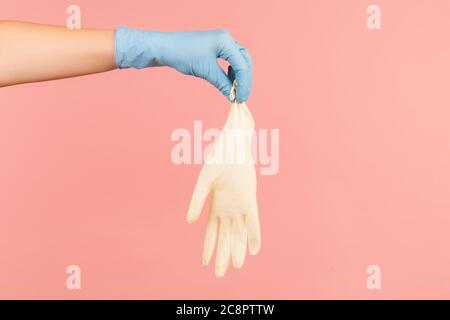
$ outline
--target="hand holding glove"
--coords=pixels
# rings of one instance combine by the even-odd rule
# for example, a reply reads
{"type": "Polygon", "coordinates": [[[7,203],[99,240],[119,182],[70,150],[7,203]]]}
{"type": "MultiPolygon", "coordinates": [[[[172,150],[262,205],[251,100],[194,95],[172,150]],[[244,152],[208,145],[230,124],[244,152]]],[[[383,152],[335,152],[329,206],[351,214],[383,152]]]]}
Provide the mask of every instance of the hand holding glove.
{"type": "Polygon", "coordinates": [[[188,32],[165,32],[138,30],[121,27],[115,31],[115,60],[118,68],[140,68],[160,66],[169,66],[185,74],[203,78],[212,84],[228,98],[231,92],[233,80],[237,80],[237,102],[245,102],[250,95],[252,84],[252,60],[246,49],[241,47],[231,36],[229,32],[223,29],[210,31],[188,32]],[[229,61],[230,67],[227,76],[217,61],[217,57],[229,61]]]}

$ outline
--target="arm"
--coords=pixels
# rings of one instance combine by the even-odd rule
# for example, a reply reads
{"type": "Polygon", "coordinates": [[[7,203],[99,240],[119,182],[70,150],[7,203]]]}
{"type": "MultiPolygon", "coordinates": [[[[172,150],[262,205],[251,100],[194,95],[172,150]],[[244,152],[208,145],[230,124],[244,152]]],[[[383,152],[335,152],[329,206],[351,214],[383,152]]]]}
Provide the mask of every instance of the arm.
{"type": "Polygon", "coordinates": [[[0,21],[0,87],[22,83],[65,78],[108,71],[116,68],[114,57],[114,30],[70,30],[64,27],[53,26],[11,21],[0,21]]]}
{"type": "Polygon", "coordinates": [[[64,78],[102,72],[118,68],[139,68],[166,66],[173,68],[184,74],[195,76],[207,80],[228,98],[230,94],[233,81],[237,81],[237,102],[243,102],[249,97],[252,85],[252,61],[248,52],[233,39],[228,31],[221,29],[217,30],[190,32],[164,32],[130,29],[122,26],[116,30],[69,30],[63,27],[8,21],[0,21],[0,87],[16,84],[64,78]],[[218,63],[218,58],[228,61],[230,65],[227,75],[218,63]]]}

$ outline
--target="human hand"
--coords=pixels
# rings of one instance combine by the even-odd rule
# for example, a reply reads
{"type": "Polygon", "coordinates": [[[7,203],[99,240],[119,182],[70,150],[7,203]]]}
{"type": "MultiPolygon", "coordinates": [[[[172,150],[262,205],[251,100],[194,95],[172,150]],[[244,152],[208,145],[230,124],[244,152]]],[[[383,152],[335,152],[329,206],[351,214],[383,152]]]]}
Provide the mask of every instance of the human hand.
{"type": "Polygon", "coordinates": [[[185,74],[203,78],[212,84],[228,98],[231,92],[232,84],[235,79],[237,83],[237,102],[241,103],[247,100],[251,92],[252,82],[252,60],[247,50],[241,47],[232,37],[229,32],[223,29],[207,31],[189,32],[164,32],[129,29],[125,27],[119,27],[115,33],[115,60],[118,68],[141,68],[157,66],[169,66],[185,74]],[[217,62],[218,58],[226,60],[230,65],[227,75],[217,62]]]}
{"type": "Polygon", "coordinates": [[[251,141],[254,125],[253,119],[245,104],[238,104],[234,103],[231,108],[224,129],[207,158],[206,162],[201,171],[194,190],[187,216],[188,223],[196,221],[200,215],[205,201],[209,193],[211,193],[210,209],[204,243],[202,263],[208,265],[213,254],[216,242],[218,241],[215,265],[215,275],[221,278],[225,274],[229,264],[230,256],[233,266],[237,269],[241,268],[244,263],[248,244],[250,255],[256,255],[260,248],[261,239],[256,192],[256,177],[254,164],[251,155],[251,141]],[[230,157],[230,150],[235,150],[235,154],[230,157]]]}

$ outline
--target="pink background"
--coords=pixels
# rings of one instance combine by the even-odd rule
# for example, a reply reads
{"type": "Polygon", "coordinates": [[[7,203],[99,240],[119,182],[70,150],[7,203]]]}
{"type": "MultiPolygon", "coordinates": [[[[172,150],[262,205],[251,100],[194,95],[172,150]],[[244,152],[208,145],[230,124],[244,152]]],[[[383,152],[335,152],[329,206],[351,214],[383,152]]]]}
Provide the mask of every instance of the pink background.
{"type": "Polygon", "coordinates": [[[1,18],[65,25],[67,5],[75,3],[81,7],[83,28],[116,28],[119,24],[166,31],[227,27],[238,41],[250,50],[255,64],[253,93],[248,103],[260,128],[280,128],[280,172],[274,176],[258,176],[259,200],[263,242],[260,255],[248,258],[242,271],[229,270],[224,279],[215,279],[213,269],[201,267],[201,253],[206,215],[195,225],[185,223],[185,215],[200,165],[174,166],[170,160],[170,133],[176,128],[191,128],[194,120],[204,120],[204,127],[222,127],[229,103],[208,83],[165,69],[116,71],[98,75],[0,89],[0,298],[253,298],[257,299],[350,298],[450,298],[450,125],[450,2],[446,0],[374,1],[382,10],[382,31],[369,31],[366,27],[366,9],[373,1],[231,1],[120,1],[0,1],[1,18]],[[366,289],[366,267],[374,263],[382,267],[382,291],[366,289]],[[65,285],[67,265],[76,264],[82,268],[82,290],[68,290],[65,285]]]}

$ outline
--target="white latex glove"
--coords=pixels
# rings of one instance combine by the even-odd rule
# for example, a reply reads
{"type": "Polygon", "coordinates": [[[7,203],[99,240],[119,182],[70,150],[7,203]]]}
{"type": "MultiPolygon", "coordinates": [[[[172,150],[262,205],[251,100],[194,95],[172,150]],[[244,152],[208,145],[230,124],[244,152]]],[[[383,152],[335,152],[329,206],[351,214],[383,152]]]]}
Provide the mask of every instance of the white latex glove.
{"type": "Polygon", "coordinates": [[[256,192],[256,177],[254,164],[251,154],[251,140],[254,129],[254,120],[245,103],[238,103],[234,102],[230,109],[224,129],[210,152],[202,169],[195,187],[187,216],[188,223],[194,223],[200,215],[205,201],[209,193],[211,193],[210,209],[205,237],[202,261],[203,265],[208,265],[214,251],[215,245],[218,239],[215,268],[215,275],[221,278],[225,274],[229,264],[230,256],[235,269],[243,267],[248,244],[250,255],[256,255],[260,248],[261,239],[256,192]]]}

